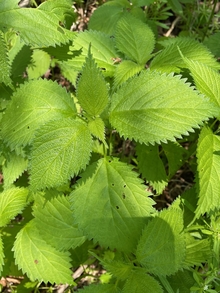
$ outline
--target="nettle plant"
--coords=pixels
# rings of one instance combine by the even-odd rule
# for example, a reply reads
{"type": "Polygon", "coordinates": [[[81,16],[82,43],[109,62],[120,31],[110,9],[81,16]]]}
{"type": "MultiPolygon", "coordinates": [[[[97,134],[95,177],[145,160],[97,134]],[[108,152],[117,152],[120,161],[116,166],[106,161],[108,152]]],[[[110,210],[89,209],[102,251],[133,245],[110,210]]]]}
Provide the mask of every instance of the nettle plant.
{"type": "Polygon", "coordinates": [[[0,270],[2,275],[18,275],[25,274],[32,284],[25,281],[20,290],[28,290],[39,282],[76,284],[72,277],[72,269],[80,265],[97,261],[107,271],[101,281],[79,290],[85,292],[106,293],[123,292],[170,292],[219,292],[220,288],[218,276],[219,268],[220,199],[219,195],[220,175],[220,139],[218,133],[220,113],[220,77],[218,72],[220,65],[206,47],[193,39],[183,38],[165,39],[156,43],[160,51],[155,50],[156,39],[151,29],[140,17],[142,1],[135,1],[132,5],[126,1],[111,1],[97,9],[89,24],[89,30],[76,34],[67,29],[75,16],[71,9],[71,1],[46,1],[37,8],[19,8],[17,0],[1,1],[0,6],[1,157],[3,180],[0,197],[0,222],[1,230],[0,253],[0,270]],[[169,208],[157,212],[149,185],[159,195],[180,167],[194,155],[195,185],[177,198],[169,208]],[[54,68],[57,63],[61,72],[75,87],[76,91],[68,91],[55,81],[40,77],[49,67],[54,68]],[[117,152],[120,142],[127,142],[133,147],[131,158],[117,152]],[[108,9],[113,14],[110,22],[101,22],[100,13],[105,16],[108,9]]]}

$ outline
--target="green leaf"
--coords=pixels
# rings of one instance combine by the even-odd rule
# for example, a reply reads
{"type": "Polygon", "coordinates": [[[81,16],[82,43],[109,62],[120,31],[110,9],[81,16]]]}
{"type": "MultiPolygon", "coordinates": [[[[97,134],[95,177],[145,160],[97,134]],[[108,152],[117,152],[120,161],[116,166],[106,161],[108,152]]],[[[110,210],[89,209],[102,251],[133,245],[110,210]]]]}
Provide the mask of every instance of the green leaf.
{"type": "Polygon", "coordinates": [[[219,40],[220,36],[220,32],[216,32],[204,41],[204,45],[207,46],[214,56],[215,55],[216,57],[220,57],[220,45],[219,40]]]}
{"type": "Polygon", "coordinates": [[[121,291],[114,286],[116,285],[110,284],[101,284],[95,285],[97,284],[92,284],[88,286],[86,286],[82,289],[78,290],[79,293],[81,292],[84,293],[120,293],[121,291]]]}
{"type": "Polygon", "coordinates": [[[55,81],[41,80],[37,80],[31,81],[20,86],[20,87],[14,94],[11,102],[6,110],[2,120],[2,138],[9,144],[11,148],[15,148],[17,146],[26,145],[30,143],[34,136],[36,129],[50,120],[60,119],[66,117],[73,117],[76,113],[76,109],[73,100],[63,87],[59,86],[55,81]]]}
{"type": "Polygon", "coordinates": [[[8,86],[11,85],[11,81],[12,82],[10,77],[11,73],[11,69],[9,63],[8,52],[6,43],[4,38],[4,34],[0,31],[0,83],[3,83],[8,86]]]}
{"type": "MultiPolygon", "coordinates": [[[[59,23],[60,18],[52,11],[45,11],[40,9],[40,6],[38,9],[28,8],[19,8],[19,6],[15,7],[11,1],[11,6],[10,4],[2,9],[2,3],[0,3],[0,29],[6,28],[9,29],[13,28],[16,32],[20,33],[21,37],[25,43],[30,44],[33,46],[49,46],[62,43],[66,43],[70,39],[72,34],[67,30],[60,26],[59,23]]],[[[71,5],[69,7],[71,10],[71,5]]]]}
{"type": "Polygon", "coordinates": [[[184,58],[183,58],[189,69],[193,78],[197,89],[202,93],[209,97],[211,101],[217,105],[219,108],[220,104],[220,77],[219,73],[215,70],[204,64],[184,58]]]}
{"type": "Polygon", "coordinates": [[[76,18],[76,14],[72,6],[72,1],[70,0],[61,0],[63,1],[57,0],[54,0],[50,1],[46,1],[42,3],[41,4],[38,8],[39,9],[50,13],[51,12],[57,16],[65,27],[69,29],[70,29],[71,24],[72,25],[76,18]]]}
{"type": "Polygon", "coordinates": [[[57,250],[45,242],[41,237],[37,230],[33,221],[31,221],[18,233],[15,241],[13,249],[16,263],[20,269],[22,269],[23,273],[26,273],[31,281],[37,280],[41,282],[41,281],[53,283],[66,283],[70,284],[74,281],[71,276],[71,271],[69,268],[71,267],[69,253],[67,252],[61,252],[57,250]]]}
{"type": "Polygon", "coordinates": [[[70,67],[71,68],[75,68],[75,70],[80,71],[82,70],[82,67],[85,61],[85,59],[88,55],[88,49],[91,42],[91,52],[99,68],[103,68],[103,75],[108,76],[114,76],[115,67],[113,59],[119,57],[115,47],[114,39],[107,35],[103,33],[94,31],[86,31],[78,34],[74,39],[74,49],[78,50],[82,49],[82,54],[72,59],[67,61],[70,67]]]}
{"type": "Polygon", "coordinates": [[[105,158],[98,161],[87,168],[78,184],[76,189],[71,194],[71,200],[75,215],[76,221],[80,227],[88,237],[93,239],[105,247],[116,248],[125,252],[129,252],[133,250],[146,220],[154,210],[152,207],[153,200],[149,198],[144,186],[141,180],[137,178],[137,174],[131,171],[132,167],[120,162],[116,159],[105,158]],[[90,214],[90,218],[84,216],[90,214]]]}
{"type": "Polygon", "coordinates": [[[202,214],[212,211],[219,208],[220,202],[219,190],[220,178],[220,156],[219,152],[220,146],[220,137],[212,133],[211,129],[204,127],[201,132],[199,137],[197,149],[198,173],[196,180],[198,191],[199,197],[198,202],[198,206],[195,213],[196,217],[198,217],[202,214]]]}
{"type": "Polygon", "coordinates": [[[153,3],[155,1],[153,0],[132,0],[133,5],[140,7],[143,6],[147,6],[153,3]]]}
{"type": "Polygon", "coordinates": [[[154,48],[155,42],[154,35],[152,31],[148,25],[128,14],[124,16],[117,22],[115,34],[115,43],[118,50],[127,56],[131,60],[136,62],[141,65],[143,65],[151,58],[151,54],[154,48]]]}
{"type": "Polygon", "coordinates": [[[183,162],[183,156],[186,151],[178,142],[168,142],[167,144],[163,143],[162,146],[163,149],[168,161],[169,174],[168,175],[169,178],[173,177],[173,176],[179,169],[182,166],[183,162]]]}
{"type": "Polygon", "coordinates": [[[4,249],[1,235],[0,233],[0,275],[2,273],[4,262],[4,257],[5,257],[4,253],[4,249]]]}
{"type": "Polygon", "coordinates": [[[143,68],[143,66],[136,63],[130,60],[124,60],[118,65],[117,65],[114,77],[114,88],[116,88],[120,86],[131,77],[135,75],[140,72],[143,68]]]}
{"type": "Polygon", "coordinates": [[[156,217],[152,219],[143,231],[143,233],[137,247],[137,251],[136,253],[137,259],[141,265],[147,269],[151,273],[164,276],[173,274],[183,267],[183,263],[185,256],[185,243],[184,234],[182,233],[183,227],[183,214],[180,208],[175,208],[171,206],[170,208],[162,211],[156,217]]]}
{"type": "Polygon", "coordinates": [[[198,94],[192,87],[178,76],[160,74],[148,70],[135,77],[124,84],[111,98],[110,117],[110,122],[122,136],[141,142],[154,144],[155,143],[165,142],[168,140],[175,141],[175,137],[180,138],[184,135],[188,135],[189,130],[193,132],[193,128],[197,128],[206,120],[210,117],[219,115],[219,110],[206,99],[198,94]]]}
{"type": "Polygon", "coordinates": [[[186,256],[184,262],[184,266],[189,267],[197,266],[201,266],[202,263],[206,263],[207,261],[211,259],[212,255],[211,247],[210,242],[208,239],[196,240],[188,233],[185,235],[186,243],[186,256]]]}
{"type": "MultiPolygon", "coordinates": [[[[75,56],[79,56],[81,54],[81,50],[74,50],[74,48],[75,47],[71,46],[72,42],[70,42],[64,45],[53,47],[51,46],[44,48],[41,49],[46,52],[51,56],[59,60],[60,61],[65,61],[75,57],[75,56]]],[[[49,2],[45,2],[43,3],[47,3],[49,2]]]]}
{"type": "Polygon", "coordinates": [[[24,188],[11,188],[7,190],[0,193],[0,227],[7,225],[10,221],[12,219],[19,213],[24,209],[28,202],[27,203],[28,190],[24,188]]]}
{"type": "Polygon", "coordinates": [[[151,145],[147,146],[143,144],[138,144],[136,148],[136,151],[138,159],[138,167],[143,178],[145,178],[156,191],[158,195],[162,192],[168,183],[167,175],[166,172],[162,159],[160,158],[158,145],[153,146],[151,145]]]}
{"type": "Polygon", "coordinates": [[[36,79],[45,74],[48,69],[49,69],[50,65],[51,58],[50,57],[47,53],[41,50],[34,50],[33,54],[32,55],[32,63],[28,66],[27,71],[29,79],[36,79]]]}
{"type": "Polygon", "coordinates": [[[143,268],[139,268],[134,270],[133,271],[130,275],[123,288],[122,293],[128,293],[126,292],[133,293],[153,293],[151,292],[158,293],[162,293],[164,292],[157,280],[156,280],[151,276],[147,274],[146,275],[146,270],[142,269],[143,268]]]}
{"type": "Polygon", "coordinates": [[[131,274],[132,270],[135,267],[130,263],[125,263],[121,261],[115,261],[107,262],[103,261],[102,263],[105,269],[119,279],[124,280],[128,279],[129,275],[131,274]]]}
{"type": "Polygon", "coordinates": [[[24,76],[24,74],[29,63],[30,63],[31,57],[32,52],[30,47],[25,45],[24,43],[21,43],[17,41],[15,46],[11,49],[10,54],[11,64],[11,68],[13,84],[16,86],[16,85],[24,82],[25,81],[24,76]]]}
{"type": "Polygon", "coordinates": [[[108,89],[105,81],[101,73],[100,69],[98,69],[96,64],[91,53],[91,46],[88,52],[88,56],[82,70],[82,74],[78,82],[77,87],[77,97],[79,102],[82,107],[89,115],[93,116],[97,116],[103,112],[108,103],[108,89]]]}
{"type": "Polygon", "coordinates": [[[181,71],[180,68],[187,68],[187,66],[183,60],[180,54],[179,49],[185,57],[195,61],[198,61],[207,65],[215,69],[219,69],[219,65],[214,57],[206,47],[194,39],[181,37],[171,39],[161,42],[161,44],[166,47],[155,57],[151,63],[151,70],[155,69],[159,71],[169,73],[174,71],[178,73],[181,71]]]}
{"type": "Polygon", "coordinates": [[[75,249],[74,248],[82,244],[86,239],[83,235],[79,230],[77,226],[73,224],[74,222],[74,213],[71,211],[70,206],[69,197],[63,196],[59,196],[49,201],[44,200],[42,196],[39,195],[35,202],[34,210],[35,222],[39,232],[42,237],[48,244],[52,246],[58,250],[67,250],[71,248],[75,249]]]}
{"type": "Polygon", "coordinates": [[[14,153],[13,152],[10,156],[10,160],[5,162],[7,163],[5,164],[4,164],[2,168],[4,179],[4,188],[9,188],[24,171],[27,170],[28,162],[28,160],[14,153]]]}
{"type": "Polygon", "coordinates": [[[89,129],[92,135],[93,135],[102,141],[105,141],[105,127],[104,123],[102,119],[98,117],[97,117],[93,120],[89,121],[88,126],[89,129]]]}
{"type": "Polygon", "coordinates": [[[78,69],[80,69],[73,64],[73,67],[71,64],[71,58],[69,62],[59,62],[59,66],[61,71],[61,74],[69,81],[73,84],[76,89],[76,83],[78,76],[78,69]]]}
{"type": "MultiPolygon", "coordinates": [[[[124,9],[124,7],[118,4],[114,5],[109,5],[109,3],[107,2],[94,11],[89,20],[88,26],[89,30],[93,30],[100,31],[106,34],[110,35],[114,35],[115,31],[115,27],[117,23],[118,20],[125,14],[124,9]]],[[[128,5],[130,4],[125,5],[128,6],[128,5]]]]}
{"type": "Polygon", "coordinates": [[[74,119],[60,119],[62,120],[51,121],[42,126],[36,133],[31,154],[31,169],[30,184],[33,189],[41,189],[47,187],[55,187],[67,182],[71,176],[77,175],[79,171],[85,168],[89,161],[91,149],[92,149],[92,140],[90,132],[87,127],[82,121],[74,119]]]}
{"type": "Polygon", "coordinates": [[[189,288],[191,288],[195,283],[195,279],[193,278],[193,274],[191,271],[185,270],[180,270],[174,275],[167,277],[168,281],[172,287],[174,292],[185,293],[189,293],[189,288]]]}

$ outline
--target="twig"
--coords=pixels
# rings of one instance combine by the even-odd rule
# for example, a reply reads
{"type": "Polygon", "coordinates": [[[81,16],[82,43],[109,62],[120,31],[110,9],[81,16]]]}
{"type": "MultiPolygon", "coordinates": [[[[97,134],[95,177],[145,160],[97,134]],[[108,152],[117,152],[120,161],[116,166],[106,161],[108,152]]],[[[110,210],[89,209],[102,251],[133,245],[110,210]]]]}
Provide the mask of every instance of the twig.
{"type": "Polygon", "coordinates": [[[165,37],[169,37],[176,25],[178,21],[179,21],[181,17],[179,15],[172,23],[170,28],[164,35],[165,37]]]}

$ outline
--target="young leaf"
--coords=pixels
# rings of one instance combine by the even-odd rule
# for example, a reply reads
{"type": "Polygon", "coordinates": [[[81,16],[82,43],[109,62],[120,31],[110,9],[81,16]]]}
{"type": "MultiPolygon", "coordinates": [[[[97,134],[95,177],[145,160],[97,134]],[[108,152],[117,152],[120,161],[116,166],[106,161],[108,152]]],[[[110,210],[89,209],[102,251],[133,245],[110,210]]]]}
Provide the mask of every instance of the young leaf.
{"type": "Polygon", "coordinates": [[[105,247],[116,248],[122,251],[129,252],[133,250],[136,244],[137,238],[140,237],[142,229],[146,220],[154,210],[152,207],[153,200],[149,198],[147,193],[141,180],[137,178],[137,174],[131,171],[131,167],[115,159],[105,158],[98,161],[87,168],[78,184],[76,189],[71,194],[71,200],[75,215],[76,221],[80,227],[88,237],[93,239],[105,247]],[[90,218],[84,216],[90,214],[90,218]]]}
{"type": "Polygon", "coordinates": [[[80,170],[85,168],[89,160],[92,147],[92,140],[90,132],[85,124],[81,120],[67,119],[60,119],[62,120],[51,121],[42,126],[36,133],[33,143],[33,147],[31,155],[31,172],[30,181],[32,189],[41,189],[47,187],[54,187],[59,186],[67,181],[72,176],[76,175],[80,170]]]}
{"type": "MultiPolygon", "coordinates": [[[[12,4],[5,7],[2,3],[5,0],[0,0],[0,29],[6,28],[9,29],[13,28],[16,32],[20,33],[21,37],[27,44],[31,44],[33,46],[49,46],[57,44],[64,43],[68,42],[72,35],[70,32],[59,25],[59,18],[54,12],[41,10],[40,7],[38,9],[28,8],[19,8],[19,6],[15,7],[12,1],[8,1],[12,4]]],[[[71,10],[71,5],[69,7],[71,10]]]]}
{"type": "Polygon", "coordinates": [[[123,288],[122,293],[128,293],[126,292],[133,293],[153,293],[151,292],[158,293],[162,293],[164,292],[157,280],[155,279],[151,276],[147,274],[145,269],[140,268],[138,269],[134,269],[127,280],[123,288]]]}
{"type": "Polygon", "coordinates": [[[143,178],[145,178],[153,187],[156,190],[157,194],[161,194],[168,182],[166,171],[163,163],[160,157],[159,152],[158,145],[153,146],[151,145],[147,146],[143,144],[138,144],[136,148],[138,160],[138,167],[143,178]]]}
{"type": "Polygon", "coordinates": [[[140,65],[130,60],[124,60],[118,65],[117,65],[114,77],[114,88],[116,88],[120,86],[131,77],[135,75],[140,72],[143,68],[143,65],[140,65]]]}
{"type": "Polygon", "coordinates": [[[92,135],[93,135],[102,141],[105,141],[105,127],[104,123],[102,119],[98,117],[97,117],[93,120],[92,120],[88,123],[88,127],[92,135]]]}
{"type": "Polygon", "coordinates": [[[11,85],[12,80],[11,82],[10,73],[11,73],[8,56],[8,52],[5,40],[4,39],[4,34],[3,34],[0,29],[0,83],[3,83],[7,86],[11,85]]]}
{"type": "Polygon", "coordinates": [[[15,257],[15,261],[19,268],[22,269],[23,273],[26,273],[31,281],[37,280],[41,282],[41,281],[53,283],[66,283],[70,284],[73,283],[70,267],[71,267],[69,253],[67,252],[61,252],[57,250],[48,244],[42,239],[37,230],[33,221],[30,221],[25,227],[21,229],[16,238],[13,249],[15,257]]]}
{"type": "Polygon", "coordinates": [[[74,213],[71,211],[70,206],[69,197],[64,196],[60,196],[50,200],[51,201],[44,201],[43,197],[40,194],[35,201],[34,212],[35,219],[34,220],[42,239],[46,241],[50,245],[59,250],[67,250],[71,248],[75,249],[74,248],[82,244],[86,239],[83,235],[79,230],[77,226],[73,224],[74,220],[74,213]]]}
{"type": "Polygon", "coordinates": [[[88,52],[88,58],[87,56],[86,61],[82,70],[82,74],[78,82],[77,87],[77,97],[79,102],[82,107],[88,114],[92,116],[96,116],[100,115],[108,104],[108,89],[105,81],[102,75],[95,62],[91,53],[91,45],[88,52]]]}
{"type": "Polygon", "coordinates": [[[74,49],[78,50],[82,49],[82,54],[64,63],[66,64],[68,62],[71,67],[75,67],[77,71],[81,71],[86,58],[88,54],[88,49],[91,42],[91,52],[99,68],[103,68],[103,75],[108,76],[113,76],[115,70],[115,66],[113,60],[114,58],[119,57],[115,47],[114,39],[100,32],[92,31],[86,31],[78,34],[74,39],[74,49]]]}
{"type": "Polygon", "coordinates": [[[178,73],[181,71],[180,68],[187,68],[187,66],[180,55],[180,51],[186,57],[192,60],[201,62],[215,69],[219,69],[219,65],[216,60],[207,49],[206,47],[194,39],[181,37],[178,37],[174,39],[170,39],[160,43],[166,47],[155,57],[151,63],[151,70],[155,69],[159,71],[168,73],[173,71],[178,73]]]}
{"type": "Polygon", "coordinates": [[[7,163],[5,164],[4,164],[2,168],[4,179],[4,187],[5,189],[9,188],[18,177],[26,170],[27,170],[28,162],[28,160],[14,153],[13,152],[10,156],[10,160],[5,162],[7,163]]]}
{"type": "Polygon", "coordinates": [[[151,58],[151,54],[154,48],[155,42],[154,35],[150,27],[138,19],[137,19],[129,14],[126,14],[117,22],[115,34],[115,38],[116,46],[120,52],[124,54],[130,59],[136,62],[141,65],[143,65],[151,58]]]}
{"type": "Polygon", "coordinates": [[[186,58],[183,58],[188,67],[191,72],[193,78],[196,85],[196,88],[202,93],[209,97],[211,101],[217,105],[219,108],[220,104],[220,77],[219,72],[202,63],[196,62],[198,61],[193,61],[186,58]]]}
{"type": "Polygon", "coordinates": [[[27,203],[28,190],[24,188],[11,188],[7,190],[0,193],[0,227],[7,225],[10,221],[12,219],[19,213],[24,209],[28,202],[27,203]]]}
{"type": "Polygon", "coordinates": [[[144,230],[137,247],[137,251],[136,253],[137,259],[141,265],[147,269],[151,273],[164,276],[173,274],[183,267],[183,263],[185,256],[185,243],[184,234],[182,233],[183,227],[183,214],[180,208],[175,208],[171,206],[170,208],[162,211],[156,217],[151,220],[144,230]]]}
{"type": "Polygon", "coordinates": [[[4,262],[4,257],[5,257],[4,253],[4,249],[1,235],[0,233],[0,275],[2,273],[4,262]]]}
{"type": "Polygon", "coordinates": [[[197,127],[210,117],[219,115],[219,109],[206,99],[198,94],[195,90],[177,76],[160,74],[156,72],[146,71],[135,77],[124,84],[112,97],[112,103],[110,109],[110,121],[113,127],[124,137],[148,144],[164,142],[168,140],[175,141],[175,137],[179,138],[183,135],[187,135],[189,131],[193,131],[193,127],[197,127]]]}
{"type": "Polygon", "coordinates": [[[197,183],[199,198],[198,202],[198,206],[195,213],[196,217],[198,217],[202,214],[218,209],[220,205],[219,187],[220,181],[220,157],[219,153],[220,145],[220,137],[212,133],[211,129],[204,127],[201,132],[198,142],[197,150],[198,170],[198,175],[196,179],[197,183]]]}
{"type": "Polygon", "coordinates": [[[116,277],[121,280],[125,280],[128,279],[129,275],[131,274],[132,270],[135,267],[130,263],[125,263],[121,261],[116,261],[112,260],[114,261],[108,262],[103,261],[102,263],[105,269],[116,277]]]}
{"type": "Polygon", "coordinates": [[[50,120],[60,119],[66,117],[73,117],[76,113],[76,109],[73,100],[63,87],[54,82],[42,79],[31,81],[20,86],[20,87],[14,94],[11,102],[6,110],[2,120],[2,138],[9,144],[11,148],[15,148],[16,146],[27,145],[32,141],[36,129],[50,120]]]}

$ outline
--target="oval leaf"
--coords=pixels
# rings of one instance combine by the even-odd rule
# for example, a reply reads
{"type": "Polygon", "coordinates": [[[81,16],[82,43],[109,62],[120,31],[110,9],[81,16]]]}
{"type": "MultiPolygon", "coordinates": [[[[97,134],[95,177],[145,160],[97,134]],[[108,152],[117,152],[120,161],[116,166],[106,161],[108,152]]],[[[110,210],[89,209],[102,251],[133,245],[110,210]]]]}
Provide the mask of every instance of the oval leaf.
{"type": "Polygon", "coordinates": [[[110,123],[118,130],[120,134],[131,139],[146,143],[165,142],[168,140],[175,141],[175,137],[180,138],[184,135],[188,135],[188,131],[193,131],[193,127],[199,127],[203,121],[214,115],[219,115],[219,110],[211,102],[201,96],[178,76],[168,75],[162,75],[156,72],[146,71],[123,85],[112,97],[112,102],[110,110],[110,123]]]}

